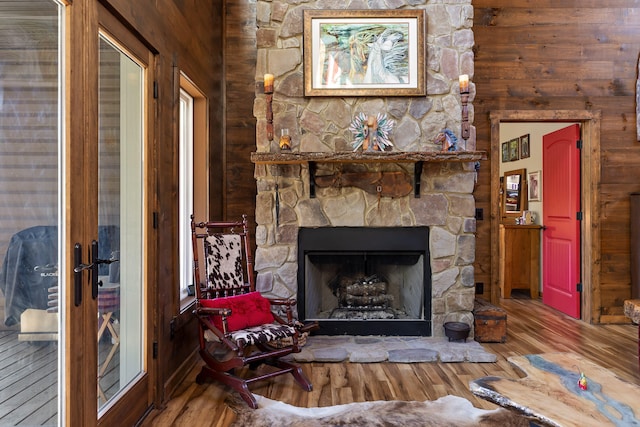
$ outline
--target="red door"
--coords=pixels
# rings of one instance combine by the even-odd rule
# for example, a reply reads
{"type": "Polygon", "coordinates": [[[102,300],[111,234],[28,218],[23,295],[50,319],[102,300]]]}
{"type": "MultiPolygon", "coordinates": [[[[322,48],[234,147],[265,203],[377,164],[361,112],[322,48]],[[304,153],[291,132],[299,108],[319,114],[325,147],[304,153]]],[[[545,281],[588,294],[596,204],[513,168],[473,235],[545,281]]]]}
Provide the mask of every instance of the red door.
{"type": "Polygon", "coordinates": [[[580,154],[577,142],[580,138],[580,126],[575,124],[543,136],[543,177],[542,181],[543,219],[544,230],[543,235],[543,302],[575,318],[580,318],[580,293],[577,286],[581,283],[580,268],[581,261],[580,252],[580,223],[577,216],[580,211],[580,154]]]}

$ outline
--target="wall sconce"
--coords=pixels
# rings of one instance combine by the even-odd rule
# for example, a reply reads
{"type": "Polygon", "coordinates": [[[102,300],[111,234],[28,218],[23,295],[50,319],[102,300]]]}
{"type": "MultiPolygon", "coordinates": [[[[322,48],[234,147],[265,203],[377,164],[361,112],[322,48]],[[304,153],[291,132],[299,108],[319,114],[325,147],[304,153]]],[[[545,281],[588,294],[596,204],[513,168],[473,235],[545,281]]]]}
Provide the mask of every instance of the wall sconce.
{"type": "Polygon", "coordinates": [[[470,129],[468,108],[469,94],[469,76],[465,74],[459,76],[459,82],[462,108],[461,113],[462,117],[461,128],[461,138],[465,141],[465,145],[464,149],[466,150],[466,143],[470,136],[470,129]]]}
{"type": "Polygon", "coordinates": [[[264,92],[266,96],[266,118],[267,124],[266,126],[267,140],[272,141],[274,137],[273,120],[273,111],[272,107],[274,84],[274,78],[273,74],[264,74],[264,92]]]}

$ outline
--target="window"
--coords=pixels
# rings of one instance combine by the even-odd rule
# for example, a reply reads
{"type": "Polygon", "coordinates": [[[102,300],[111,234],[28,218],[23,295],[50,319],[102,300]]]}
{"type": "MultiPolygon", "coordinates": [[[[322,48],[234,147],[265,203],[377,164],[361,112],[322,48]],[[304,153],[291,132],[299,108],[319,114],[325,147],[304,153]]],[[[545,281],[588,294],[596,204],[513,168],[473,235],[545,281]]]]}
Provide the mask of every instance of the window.
{"type": "Polygon", "coordinates": [[[192,251],[190,220],[192,213],[197,221],[208,220],[208,180],[207,165],[208,153],[206,141],[207,129],[207,116],[206,99],[193,83],[186,76],[180,75],[179,129],[179,254],[180,264],[179,297],[181,310],[186,309],[195,298],[193,290],[192,251]]]}

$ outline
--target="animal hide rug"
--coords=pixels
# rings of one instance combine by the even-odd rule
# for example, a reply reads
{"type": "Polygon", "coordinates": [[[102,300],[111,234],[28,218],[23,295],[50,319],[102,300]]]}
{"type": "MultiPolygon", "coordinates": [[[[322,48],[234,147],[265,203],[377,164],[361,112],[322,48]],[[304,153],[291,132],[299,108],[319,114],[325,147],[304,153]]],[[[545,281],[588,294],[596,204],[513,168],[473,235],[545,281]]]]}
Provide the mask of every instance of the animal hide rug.
{"type": "Polygon", "coordinates": [[[454,427],[469,427],[473,426],[494,427],[528,427],[532,425],[528,419],[506,409],[485,410],[476,408],[466,399],[450,395],[434,401],[380,401],[353,403],[321,408],[305,408],[297,407],[256,395],[259,407],[255,410],[251,409],[238,397],[234,394],[227,399],[227,403],[238,415],[232,427],[314,427],[337,426],[370,427],[454,427]]]}

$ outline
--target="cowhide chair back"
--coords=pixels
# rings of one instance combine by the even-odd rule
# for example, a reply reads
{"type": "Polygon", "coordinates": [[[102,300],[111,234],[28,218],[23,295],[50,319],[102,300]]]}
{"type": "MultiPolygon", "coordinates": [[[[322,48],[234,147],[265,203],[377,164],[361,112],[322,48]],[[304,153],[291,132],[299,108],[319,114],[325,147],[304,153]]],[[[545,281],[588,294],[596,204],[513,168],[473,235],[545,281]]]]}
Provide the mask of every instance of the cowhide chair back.
{"type": "Polygon", "coordinates": [[[211,378],[233,387],[252,409],[257,407],[256,399],[247,387],[250,383],[290,372],[303,390],[310,391],[312,386],[300,367],[280,358],[302,350],[299,343],[300,327],[293,317],[293,308],[296,304],[295,299],[267,299],[255,290],[255,277],[247,219],[244,215],[241,221],[207,222],[191,222],[193,250],[194,282],[196,293],[196,308],[194,312],[199,321],[200,354],[205,363],[195,381],[200,384],[211,378]],[[272,369],[267,372],[248,377],[242,377],[235,371],[249,364],[253,368],[262,363],[271,365],[272,369]],[[199,255],[204,257],[205,267],[203,276],[200,271],[199,255]],[[277,313],[272,310],[274,306],[280,307],[277,313]]]}
{"type": "Polygon", "coordinates": [[[230,234],[222,234],[218,233],[206,237],[204,241],[205,256],[208,291],[212,292],[218,297],[235,295],[248,292],[251,285],[249,283],[245,283],[243,267],[243,236],[234,233],[230,234]]]}

